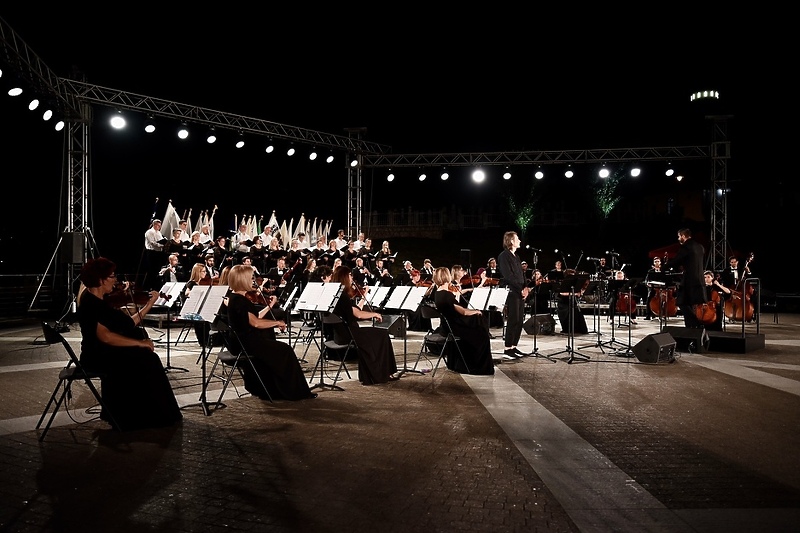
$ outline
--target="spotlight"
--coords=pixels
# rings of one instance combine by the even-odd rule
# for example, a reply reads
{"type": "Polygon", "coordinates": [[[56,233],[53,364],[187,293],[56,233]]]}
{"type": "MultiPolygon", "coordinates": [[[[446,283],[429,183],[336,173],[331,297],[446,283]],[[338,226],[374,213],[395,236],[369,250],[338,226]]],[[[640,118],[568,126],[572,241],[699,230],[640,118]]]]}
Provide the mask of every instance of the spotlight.
{"type": "Polygon", "coordinates": [[[267,144],[265,148],[265,152],[269,154],[273,152],[274,151],[274,147],[273,143],[271,139],[269,139],[267,144]]]}
{"type": "Polygon", "coordinates": [[[544,175],[542,171],[541,170],[537,170],[534,175],[536,179],[540,180],[543,179],[544,175]]]}
{"type": "Polygon", "coordinates": [[[62,131],[65,126],[65,122],[62,120],[60,120],[56,122],[55,127],[55,131],[62,131]]]}
{"type": "Polygon", "coordinates": [[[178,137],[183,140],[187,139],[189,135],[189,133],[188,128],[186,123],[182,123],[180,128],[178,132],[178,137]]]}
{"type": "Polygon", "coordinates": [[[294,144],[290,144],[289,149],[288,147],[287,154],[288,156],[292,156],[294,155],[296,151],[293,145],[294,144]]]}
{"type": "Polygon", "coordinates": [[[211,127],[208,132],[207,135],[206,140],[208,144],[212,144],[216,142],[217,138],[216,134],[215,129],[214,127],[211,127]]]}
{"type": "Polygon", "coordinates": [[[20,86],[16,85],[9,89],[8,94],[10,96],[18,96],[22,94],[23,90],[20,86]]]}
{"type": "Polygon", "coordinates": [[[333,162],[334,158],[334,156],[332,152],[331,152],[326,159],[326,163],[330,163],[333,162]]]}
{"type": "Polygon", "coordinates": [[[393,174],[391,170],[390,170],[388,175],[387,176],[387,181],[389,182],[393,182],[395,178],[395,175],[393,174]]]}
{"type": "Polygon", "coordinates": [[[570,164],[564,174],[567,179],[572,178],[574,175],[574,173],[572,169],[570,164]]]}
{"type": "Polygon", "coordinates": [[[350,167],[353,168],[357,167],[359,163],[357,157],[354,157],[350,162],[350,167]]]}
{"type": "Polygon", "coordinates": [[[316,159],[318,154],[317,153],[316,148],[312,148],[312,149],[309,155],[309,159],[313,161],[314,160],[316,159]]]}
{"type": "Polygon", "coordinates": [[[443,170],[440,177],[442,181],[447,181],[445,180],[449,179],[449,173],[445,170],[443,170]]]}
{"type": "Polygon", "coordinates": [[[145,123],[145,128],[144,128],[146,133],[151,133],[155,132],[156,127],[155,126],[155,122],[152,116],[148,116],[148,117],[145,123]]]}
{"type": "Polygon", "coordinates": [[[635,167],[631,169],[630,174],[633,177],[637,177],[641,174],[641,170],[639,167],[635,167]]]}
{"type": "Polygon", "coordinates": [[[504,173],[503,174],[503,179],[505,180],[509,180],[511,177],[511,173],[507,166],[506,169],[504,173]]]}
{"type": "Polygon", "coordinates": [[[608,169],[606,168],[604,164],[603,165],[599,172],[599,177],[602,178],[607,178],[609,175],[610,174],[608,169]]]}
{"type": "Polygon", "coordinates": [[[44,121],[47,121],[51,119],[53,115],[53,113],[51,109],[46,109],[42,117],[44,121]]]}
{"type": "Polygon", "coordinates": [[[32,111],[38,108],[39,104],[40,103],[38,98],[33,98],[30,102],[28,108],[32,111]]]}
{"type": "Polygon", "coordinates": [[[239,149],[243,147],[244,147],[245,143],[243,133],[239,132],[239,136],[235,145],[236,148],[239,149]]]}
{"type": "Polygon", "coordinates": [[[424,182],[427,177],[425,173],[424,172],[420,174],[418,178],[420,182],[424,182]]]}
{"type": "Polygon", "coordinates": [[[668,177],[672,176],[674,173],[674,169],[672,169],[671,164],[671,162],[668,162],[666,172],[665,170],[665,175],[668,177]]]}
{"type": "Polygon", "coordinates": [[[679,183],[680,182],[683,180],[683,176],[682,175],[678,175],[677,177],[676,175],[676,179],[679,183]]]}
{"type": "Polygon", "coordinates": [[[118,130],[123,129],[126,125],[126,120],[122,115],[121,111],[117,111],[117,112],[110,120],[110,124],[113,128],[118,130]]]}
{"type": "Polygon", "coordinates": [[[477,183],[481,183],[484,181],[486,176],[484,171],[480,169],[478,169],[473,172],[472,177],[473,181],[477,183]]]}

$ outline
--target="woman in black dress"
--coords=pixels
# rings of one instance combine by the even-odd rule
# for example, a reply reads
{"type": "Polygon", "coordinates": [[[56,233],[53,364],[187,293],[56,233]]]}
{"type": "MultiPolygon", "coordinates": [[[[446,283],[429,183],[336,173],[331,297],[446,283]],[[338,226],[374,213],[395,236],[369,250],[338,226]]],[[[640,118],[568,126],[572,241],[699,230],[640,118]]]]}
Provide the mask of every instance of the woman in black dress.
{"type": "MultiPolygon", "coordinates": [[[[374,319],[378,322],[382,321],[382,315],[376,312],[365,310],[354,304],[354,300],[359,294],[352,281],[352,273],[349,267],[341,265],[335,269],[330,282],[343,284],[343,291],[334,308],[334,313],[347,323],[355,341],[358,346],[358,358],[359,381],[365,385],[381,383],[396,380],[397,366],[393,348],[388,329],[371,327],[360,327],[357,321],[374,319]]],[[[344,338],[349,338],[348,332],[340,331],[344,338]]],[[[336,327],[347,328],[344,324],[337,324],[336,327]]]]}
{"type": "MultiPolygon", "coordinates": [[[[142,319],[150,310],[160,295],[157,291],[151,291],[149,301],[134,315],[112,306],[103,298],[114,290],[116,281],[116,265],[105,257],[88,260],[81,269],[80,278],[82,285],[79,292],[77,313],[82,335],[80,360],[88,370],[102,372],[101,391],[104,403],[122,431],[171,426],[180,421],[182,416],[167,375],[159,357],[154,351],[154,344],[141,326],[142,319]]],[[[109,413],[101,412],[100,418],[109,421],[109,413]]]]}
{"type": "Polygon", "coordinates": [[[465,307],[457,303],[458,288],[454,285],[451,270],[445,267],[438,267],[434,272],[433,281],[436,286],[434,300],[436,308],[446,319],[452,329],[453,334],[460,338],[459,346],[464,357],[463,362],[458,351],[455,347],[447,355],[446,362],[449,369],[457,372],[478,375],[494,375],[494,369],[489,332],[483,313],[479,310],[465,307]]]}
{"type": "Polygon", "coordinates": [[[228,283],[230,290],[227,301],[227,311],[229,323],[253,362],[256,374],[248,363],[241,364],[244,375],[246,389],[255,396],[274,399],[297,400],[318,397],[310,389],[294,351],[287,343],[275,340],[274,327],[285,331],[286,323],[282,320],[276,320],[270,315],[271,307],[267,304],[260,309],[247,298],[247,293],[253,290],[253,268],[245,265],[237,265],[232,268],[228,277],[228,283]],[[262,381],[267,390],[261,386],[262,381]]]}

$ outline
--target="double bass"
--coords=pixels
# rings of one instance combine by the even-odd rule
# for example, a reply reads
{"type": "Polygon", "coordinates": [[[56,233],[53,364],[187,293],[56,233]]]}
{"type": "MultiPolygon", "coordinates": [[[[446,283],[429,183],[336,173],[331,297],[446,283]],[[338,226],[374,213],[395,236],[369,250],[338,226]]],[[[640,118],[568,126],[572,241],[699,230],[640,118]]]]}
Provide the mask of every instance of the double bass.
{"type": "MultiPolygon", "coordinates": [[[[754,291],[753,287],[745,281],[746,275],[743,274],[737,283],[735,288],[731,289],[731,295],[726,301],[724,307],[724,312],[727,319],[735,321],[750,321],[753,319],[754,309],[751,301],[751,297],[754,291]],[[743,284],[746,289],[743,293],[742,289],[743,284]]],[[[746,272],[750,263],[754,258],[752,251],[744,267],[744,272],[746,272]]]]}
{"type": "Polygon", "coordinates": [[[713,325],[717,320],[717,312],[721,299],[720,293],[716,290],[710,290],[710,301],[702,304],[696,305],[694,310],[696,318],[704,325],[713,325]]]}

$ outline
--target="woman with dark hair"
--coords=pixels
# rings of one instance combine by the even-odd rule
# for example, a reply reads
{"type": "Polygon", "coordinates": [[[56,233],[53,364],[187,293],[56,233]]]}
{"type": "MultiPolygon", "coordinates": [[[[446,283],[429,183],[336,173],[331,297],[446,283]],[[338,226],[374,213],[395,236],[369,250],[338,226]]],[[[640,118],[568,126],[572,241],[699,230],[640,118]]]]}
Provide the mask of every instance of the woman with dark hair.
{"type": "Polygon", "coordinates": [[[294,350],[286,343],[275,339],[274,328],[285,329],[287,324],[282,320],[275,320],[270,313],[270,306],[264,306],[261,310],[245,296],[253,287],[253,274],[252,267],[245,265],[237,265],[232,268],[228,277],[229,292],[227,304],[227,315],[232,330],[238,337],[251,360],[256,373],[249,364],[245,363],[240,366],[244,373],[245,388],[255,396],[274,399],[297,400],[316,398],[317,394],[311,392],[294,350]]]}
{"type": "MultiPolygon", "coordinates": [[[[344,338],[349,338],[350,332],[358,347],[358,359],[359,381],[365,385],[384,383],[388,381],[396,380],[397,367],[393,348],[388,329],[371,327],[360,327],[358,321],[375,319],[378,323],[382,321],[382,316],[376,312],[364,310],[354,303],[356,297],[360,295],[352,281],[352,273],[349,267],[343,265],[336,268],[333,272],[331,283],[342,283],[343,289],[341,296],[337,302],[333,312],[341,318],[346,324],[334,324],[334,331],[344,338]],[[349,329],[349,333],[343,329],[349,329]]],[[[360,299],[363,305],[364,299],[360,299]]]]}
{"type": "MultiPolygon", "coordinates": [[[[149,301],[133,315],[109,305],[104,296],[114,291],[116,280],[116,264],[105,258],[99,257],[85,262],[80,274],[81,286],[77,300],[78,308],[77,312],[82,338],[80,359],[87,369],[102,373],[101,392],[106,406],[122,431],[171,426],[183,419],[165,370],[158,355],[154,351],[154,344],[141,326],[142,319],[150,310],[159,296],[158,291],[151,291],[149,301]]],[[[108,413],[101,412],[100,419],[109,420],[108,413]]]]}

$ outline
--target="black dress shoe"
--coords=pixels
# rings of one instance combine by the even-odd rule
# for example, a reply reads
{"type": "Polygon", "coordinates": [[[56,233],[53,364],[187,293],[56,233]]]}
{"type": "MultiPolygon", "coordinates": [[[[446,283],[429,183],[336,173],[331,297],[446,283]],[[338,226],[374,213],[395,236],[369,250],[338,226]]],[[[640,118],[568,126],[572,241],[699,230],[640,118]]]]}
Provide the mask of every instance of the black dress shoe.
{"type": "Polygon", "coordinates": [[[523,352],[516,348],[513,349],[513,350],[517,357],[521,357],[531,355],[528,353],[523,352]]]}
{"type": "Polygon", "coordinates": [[[318,397],[318,393],[311,393],[309,397],[309,399],[314,399],[318,397]]]}

